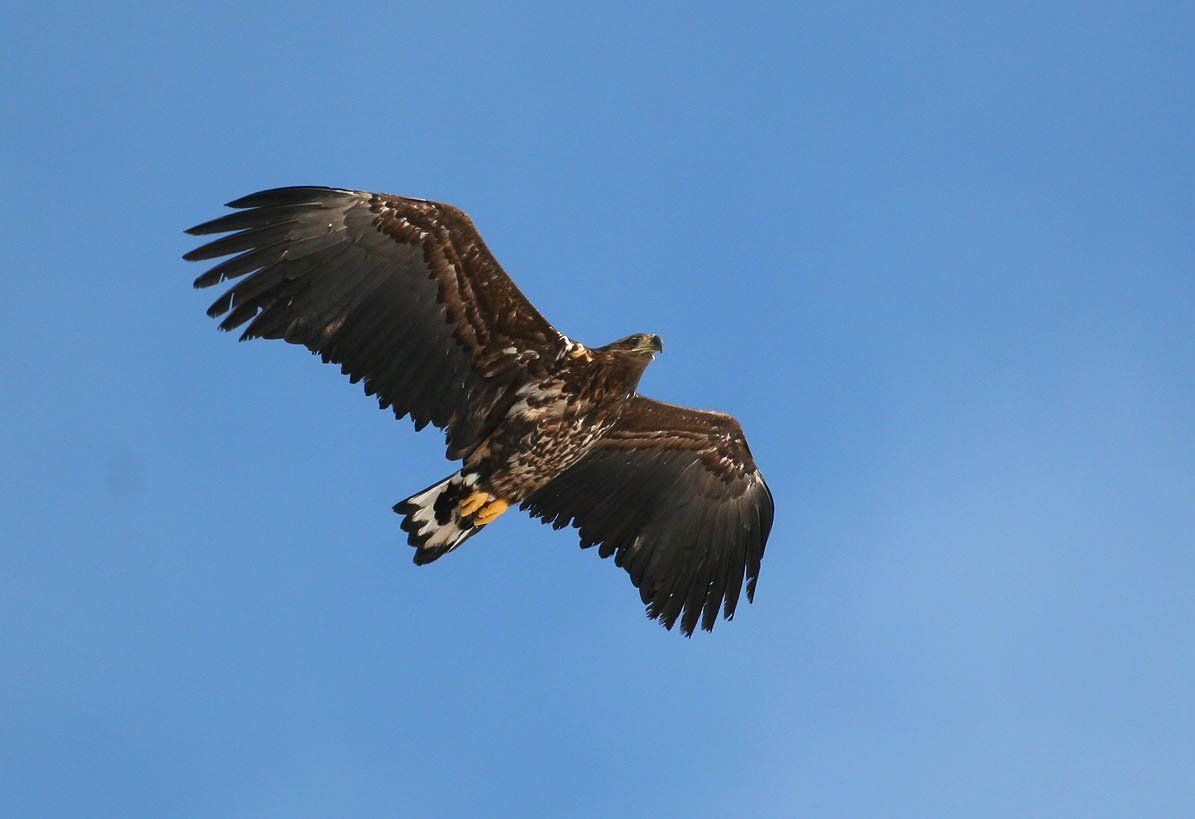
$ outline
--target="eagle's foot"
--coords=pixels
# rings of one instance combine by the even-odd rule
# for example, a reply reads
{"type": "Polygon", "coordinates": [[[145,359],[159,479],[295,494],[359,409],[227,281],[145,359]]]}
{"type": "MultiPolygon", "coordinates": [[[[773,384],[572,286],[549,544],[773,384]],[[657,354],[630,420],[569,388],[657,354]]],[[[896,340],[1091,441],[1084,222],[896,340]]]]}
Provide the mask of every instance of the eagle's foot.
{"type": "Polygon", "coordinates": [[[499,498],[495,498],[490,501],[477,512],[472,524],[479,527],[483,526],[491,522],[499,516],[509,508],[508,502],[499,498]]]}
{"type": "Polygon", "coordinates": [[[493,500],[493,496],[483,491],[478,491],[472,493],[461,502],[459,506],[459,513],[462,518],[468,517],[474,514],[486,504],[493,500]]]}
{"type": "Polygon", "coordinates": [[[477,527],[484,526],[495,519],[509,508],[509,503],[484,491],[476,491],[467,496],[460,504],[458,508],[459,515],[463,519],[470,519],[470,525],[477,527]]]}

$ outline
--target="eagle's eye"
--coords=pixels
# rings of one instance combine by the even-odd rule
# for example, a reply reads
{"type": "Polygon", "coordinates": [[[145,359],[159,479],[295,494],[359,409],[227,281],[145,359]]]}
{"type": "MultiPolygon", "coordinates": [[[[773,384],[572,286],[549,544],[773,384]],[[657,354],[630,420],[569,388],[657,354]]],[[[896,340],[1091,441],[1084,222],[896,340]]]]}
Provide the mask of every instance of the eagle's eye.
{"type": "Polygon", "coordinates": [[[662,351],[663,347],[661,336],[654,334],[639,334],[631,338],[631,349],[636,352],[654,354],[662,351]]]}

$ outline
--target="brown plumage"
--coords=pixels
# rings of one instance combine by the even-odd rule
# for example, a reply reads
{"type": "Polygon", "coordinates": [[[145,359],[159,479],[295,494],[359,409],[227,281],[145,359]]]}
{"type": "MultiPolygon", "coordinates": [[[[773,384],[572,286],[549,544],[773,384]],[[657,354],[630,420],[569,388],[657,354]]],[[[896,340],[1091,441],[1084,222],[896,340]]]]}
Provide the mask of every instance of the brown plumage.
{"type": "Polygon", "coordinates": [[[410,415],[418,429],[431,423],[445,431],[449,458],[462,460],[461,470],[395,506],[420,565],[454,549],[514,504],[558,528],[571,523],[579,529],[582,547],[595,546],[628,572],[651,616],[670,629],[679,619],[683,633],[712,628],[720,608],[731,619],[744,581],[751,600],[773,516],[773,500],[733,417],[656,402],[635,394],[641,374],[662,345],[657,335],[637,334],[595,349],[566,338],[540,315],[499,265],[466,215],[452,206],[391,195],[317,187],[264,190],[228,204],[237,211],[190,229],[192,235],[230,233],[184,255],[188,261],[227,258],[194,281],[197,288],[237,280],[207,311],[227,331],[247,324],[241,338],[279,338],[304,346],[341,369],[399,417],[410,415]]]}

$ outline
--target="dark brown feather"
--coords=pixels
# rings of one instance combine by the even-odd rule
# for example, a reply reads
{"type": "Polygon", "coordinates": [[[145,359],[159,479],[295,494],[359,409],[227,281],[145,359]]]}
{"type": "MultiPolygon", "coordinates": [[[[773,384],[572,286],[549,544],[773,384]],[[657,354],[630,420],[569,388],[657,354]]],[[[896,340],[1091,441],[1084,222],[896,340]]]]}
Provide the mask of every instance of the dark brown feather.
{"type": "Polygon", "coordinates": [[[304,346],[334,363],[399,416],[409,414],[419,428],[430,422],[446,430],[451,458],[465,457],[498,421],[494,411],[516,387],[540,375],[563,354],[567,341],[534,308],[493,257],[468,217],[453,206],[384,194],[316,187],[291,187],[259,192],[228,203],[239,210],[189,229],[194,236],[231,232],[185,254],[187,260],[204,260],[239,253],[195,279],[197,288],[239,279],[208,311],[226,331],[248,324],[242,338],[279,338],[304,346]]]}
{"type": "Polygon", "coordinates": [[[649,614],[670,629],[679,618],[684,634],[691,634],[698,624],[710,631],[722,606],[725,619],[732,619],[746,571],[748,600],[752,598],[774,513],[772,496],[753,459],[738,421],[728,415],[689,409],[636,396],[611,431],[584,457],[525,501],[523,507],[553,526],[576,525],[583,547],[598,544],[601,556],[615,555],[615,563],[625,569],[640,592],[649,614]]]}

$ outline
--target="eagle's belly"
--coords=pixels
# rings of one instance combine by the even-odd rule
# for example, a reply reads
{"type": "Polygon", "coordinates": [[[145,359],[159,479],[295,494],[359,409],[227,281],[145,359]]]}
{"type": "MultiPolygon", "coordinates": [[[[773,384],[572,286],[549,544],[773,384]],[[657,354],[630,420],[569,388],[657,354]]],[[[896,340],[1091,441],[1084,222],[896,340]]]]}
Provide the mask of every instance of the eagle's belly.
{"type": "Polygon", "coordinates": [[[596,423],[584,417],[556,424],[549,421],[527,431],[521,438],[519,444],[485,481],[495,495],[512,500],[522,500],[582,458],[609,428],[610,424],[596,423]]]}
{"type": "Polygon", "coordinates": [[[504,420],[466,463],[466,471],[477,473],[479,487],[511,503],[521,501],[578,461],[605,435],[617,420],[620,401],[599,401],[590,396],[571,394],[558,382],[547,382],[520,389],[519,400],[508,412],[504,420]]]}

